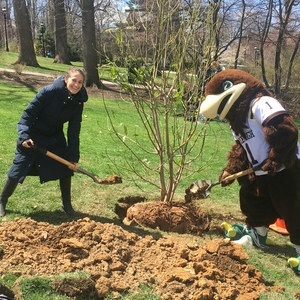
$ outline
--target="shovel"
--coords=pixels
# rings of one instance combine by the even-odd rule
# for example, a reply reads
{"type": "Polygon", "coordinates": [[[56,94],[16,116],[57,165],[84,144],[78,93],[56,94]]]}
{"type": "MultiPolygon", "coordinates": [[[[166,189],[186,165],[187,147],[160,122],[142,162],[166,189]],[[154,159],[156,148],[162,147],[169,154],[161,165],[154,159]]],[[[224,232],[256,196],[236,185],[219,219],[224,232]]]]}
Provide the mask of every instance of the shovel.
{"type": "MultiPolygon", "coordinates": [[[[113,184],[122,183],[122,178],[116,175],[113,175],[104,179],[98,179],[97,176],[87,171],[80,167],[79,166],[76,170],[76,171],[86,175],[93,179],[95,183],[102,184],[113,184]]],[[[39,146],[31,144],[31,148],[35,149],[49,157],[67,166],[71,166],[73,165],[72,163],[57,155],[45,149],[39,147],[39,146]]]]}
{"type": "MultiPolygon", "coordinates": [[[[198,198],[206,198],[209,196],[211,188],[220,184],[222,183],[220,181],[214,182],[210,180],[198,180],[192,184],[186,192],[190,191],[190,196],[194,195],[194,196],[198,195],[198,198]]],[[[223,179],[223,181],[232,180],[239,178],[252,173],[260,169],[261,169],[261,167],[265,162],[264,160],[262,163],[255,167],[244,170],[228,176],[227,177],[223,179]]]]}

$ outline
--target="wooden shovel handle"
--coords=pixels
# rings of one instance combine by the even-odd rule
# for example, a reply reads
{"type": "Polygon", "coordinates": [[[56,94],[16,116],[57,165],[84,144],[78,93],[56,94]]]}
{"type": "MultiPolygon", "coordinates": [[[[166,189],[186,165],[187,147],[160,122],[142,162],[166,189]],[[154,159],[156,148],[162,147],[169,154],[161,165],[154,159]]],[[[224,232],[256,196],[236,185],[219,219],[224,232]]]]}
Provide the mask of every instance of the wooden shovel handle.
{"type": "MultiPolygon", "coordinates": [[[[95,183],[102,184],[113,184],[122,183],[122,181],[121,177],[115,175],[104,179],[98,179],[97,176],[78,166],[76,170],[76,171],[86,175],[93,179],[95,183]]],[[[47,150],[36,145],[35,145],[30,144],[31,148],[37,150],[47,156],[67,166],[73,166],[73,164],[67,160],[47,150]]]]}
{"type": "Polygon", "coordinates": [[[228,176],[221,181],[232,180],[233,180],[240,177],[250,174],[256,171],[261,170],[262,166],[265,164],[266,160],[263,161],[258,165],[252,168],[247,169],[236,173],[228,176]]]}
{"type": "MultiPolygon", "coordinates": [[[[73,166],[74,164],[67,160],[47,150],[36,145],[31,145],[31,149],[32,148],[55,160],[69,167],[69,166],[73,166]]],[[[77,171],[86,175],[90,177],[97,183],[99,183],[99,181],[97,177],[93,174],[83,169],[78,166],[76,171],[77,171]]]]}
{"type": "Polygon", "coordinates": [[[251,168],[244,170],[228,176],[221,181],[233,180],[237,178],[242,177],[249,174],[253,173],[255,170],[255,168],[251,168]]]}
{"type": "Polygon", "coordinates": [[[49,157],[69,167],[69,166],[73,166],[75,164],[73,164],[67,160],[53,153],[46,150],[46,149],[42,149],[40,150],[45,150],[45,153],[44,154],[49,157]]]}
{"type": "MultiPolygon", "coordinates": [[[[64,164],[69,167],[69,166],[73,166],[74,164],[63,158],[49,151],[45,150],[46,151],[45,155],[63,164],[64,164]]],[[[76,170],[76,171],[86,175],[90,177],[97,183],[99,183],[98,180],[95,175],[82,168],[78,166],[76,170]]]]}
{"type": "MultiPolygon", "coordinates": [[[[223,179],[222,182],[229,180],[234,180],[240,177],[242,177],[246,175],[250,174],[260,169],[262,164],[260,164],[260,165],[253,168],[250,168],[236,173],[228,176],[223,179]]],[[[220,181],[216,181],[218,182],[211,183],[206,190],[207,194],[211,189],[213,187],[221,184],[221,182],[220,181]]],[[[208,193],[207,196],[209,195],[208,193]]]]}

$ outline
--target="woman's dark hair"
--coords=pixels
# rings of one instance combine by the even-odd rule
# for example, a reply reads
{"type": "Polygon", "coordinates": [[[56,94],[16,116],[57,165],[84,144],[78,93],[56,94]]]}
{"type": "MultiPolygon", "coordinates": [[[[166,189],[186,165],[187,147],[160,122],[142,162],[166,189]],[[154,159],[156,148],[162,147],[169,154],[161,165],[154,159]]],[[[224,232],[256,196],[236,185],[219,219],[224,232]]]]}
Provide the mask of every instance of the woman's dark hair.
{"type": "Polygon", "coordinates": [[[78,67],[72,66],[74,67],[69,68],[69,69],[66,73],[64,77],[66,79],[68,79],[71,75],[72,73],[79,72],[83,77],[83,83],[85,82],[86,74],[84,70],[78,67]]]}

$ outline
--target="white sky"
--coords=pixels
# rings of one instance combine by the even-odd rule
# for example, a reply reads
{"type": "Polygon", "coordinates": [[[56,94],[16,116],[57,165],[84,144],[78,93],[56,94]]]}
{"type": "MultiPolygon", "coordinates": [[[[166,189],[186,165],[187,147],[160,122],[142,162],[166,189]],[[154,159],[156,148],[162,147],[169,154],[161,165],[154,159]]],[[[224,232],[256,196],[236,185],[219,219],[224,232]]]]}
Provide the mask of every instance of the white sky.
{"type": "Polygon", "coordinates": [[[117,5],[118,9],[122,11],[123,12],[125,12],[125,9],[129,8],[128,7],[128,5],[127,5],[125,0],[115,0],[117,1],[117,5]]]}

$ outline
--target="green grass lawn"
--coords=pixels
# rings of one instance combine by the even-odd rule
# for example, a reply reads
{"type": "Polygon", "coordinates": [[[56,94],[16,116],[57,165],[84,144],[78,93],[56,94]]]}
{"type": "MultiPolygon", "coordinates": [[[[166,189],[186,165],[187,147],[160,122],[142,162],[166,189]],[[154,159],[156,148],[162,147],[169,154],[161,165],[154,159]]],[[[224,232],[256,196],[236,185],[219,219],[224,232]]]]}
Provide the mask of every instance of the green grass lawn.
{"type": "MultiPolygon", "coordinates": [[[[124,183],[117,185],[96,185],[92,179],[82,174],[75,173],[73,180],[72,189],[74,209],[101,218],[106,222],[115,222],[114,205],[120,197],[136,195],[147,196],[149,200],[159,199],[159,190],[138,180],[139,187],[131,182],[131,174],[126,173],[126,160],[129,156],[123,144],[119,142],[111,132],[111,127],[109,123],[104,104],[114,117],[115,126],[121,130],[125,130],[130,134],[139,136],[145,144],[148,143],[144,132],[133,106],[129,103],[120,99],[111,100],[90,97],[84,108],[81,137],[81,153],[80,166],[102,178],[115,174],[121,175],[124,183]]],[[[23,184],[18,187],[7,205],[8,213],[5,219],[10,220],[17,218],[34,217],[35,220],[58,224],[67,220],[64,214],[48,214],[44,212],[55,212],[60,209],[60,196],[57,182],[49,182],[41,185],[36,177],[28,177],[23,184]]],[[[293,248],[288,238],[270,231],[270,236],[277,243],[266,252],[256,249],[246,250],[250,257],[249,262],[261,270],[266,280],[274,285],[284,286],[286,291],[265,295],[261,295],[261,299],[294,299],[295,292],[299,290],[300,278],[294,275],[291,270],[286,267],[286,258],[293,254],[293,248]]],[[[37,91],[11,84],[0,82],[2,96],[0,100],[0,166],[1,173],[0,180],[1,189],[6,179],[6,173],[11,165],[14,154],[17,135],[16,125],[24,109],[34,96],[37,91]]],[[[175,199],[183,200],[186,188],[193,182],[199,179],[210,179],[217,182],[220,173],[226,162],[226,154],[233,143],[233,139],[227,124],[213,121],[207,125],[207,134],[204,152],[197,162],[201,167],[201,171],[196,175],[184,178],[180,183],[175,195],[175,199]]],[[[238,185],[235,183],[225,189],[218,186],[214,187],[209,198],[198,203],[214,217],[217,213],[242,219],[238,202],[238,185]]],[[[38,57],[39,62],[43,68],[23,68],[30,71],[51,73],[64,72],[69,67],[53,64],[50,58],[38,57]]],[[[0,52],[0,68],[13,68],[12,63],[17,59],[17,55],[0,52]]],[[[209,238],[215,238],[213,232],[209,238]]],[[[199,130],[204,125],[199,123],[199,130]]],[[[152,160],[150,156],[144,159],[152,160]]]]}

